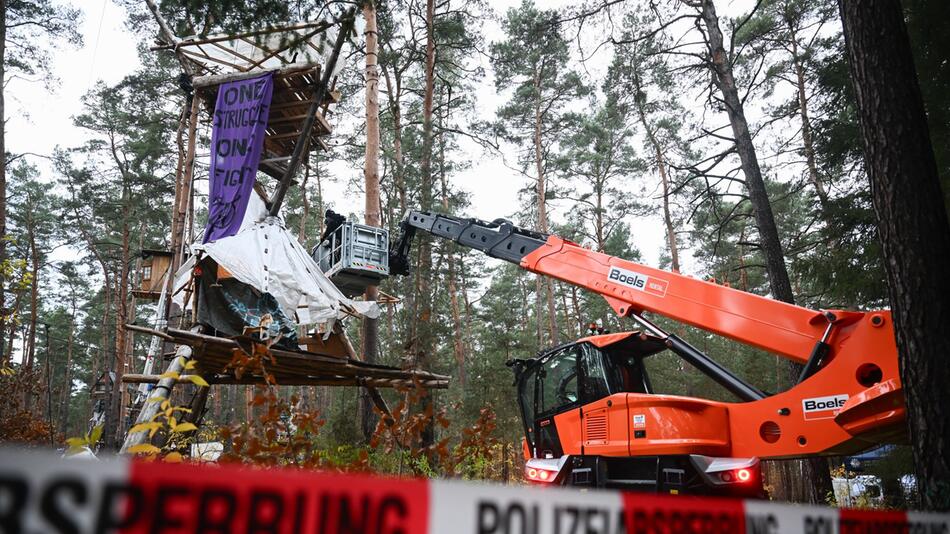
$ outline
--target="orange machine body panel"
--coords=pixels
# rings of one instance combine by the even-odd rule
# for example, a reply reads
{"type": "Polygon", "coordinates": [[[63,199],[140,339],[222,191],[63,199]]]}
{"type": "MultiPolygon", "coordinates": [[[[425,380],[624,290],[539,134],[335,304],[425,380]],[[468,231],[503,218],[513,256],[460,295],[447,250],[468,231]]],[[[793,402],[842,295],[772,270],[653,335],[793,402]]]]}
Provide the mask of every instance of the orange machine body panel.
{"type": "Polygon", "coordinates": [[[573,455],[632,456],[701,454],[712,456],[727,456],[731,455],[728,404],[680,396],[628,393],[618,393],[554,417],[564,453],[573,455]]]}
{"type": "MultiPolygon", "coordinates": [[[[818,372],[786,391],[752,402],[724,403],[679,397],[628,394],[626,403],[614,401],[606,411],[609,435],[605,443],[585,442],[579,409],[555,417],[565,454],[578,454],[583,442],[585,454],[645,454],[704,453],[715,450],[717,456],[785,458],[813,455],[850,454],[878,444],[881,436],[900,437],[904,432],[905,413],[890,311],[861,312],[833,311],[836,319],[828,337],[829,353],[818,372]],[[633,410],[642,410],[658,433],[654,438],[648,425],[645,442],[633,437],[633,410]],[[623,453],[622,440],[629,433],[629,453],[623,453]],[[618,423],[624,410],[629,411],[626,423],[618,423]]],[[[804,364],[830,324],[823,313],[588,250],[552,235],[544,245],[526,256],[520,265],[527,270],[571,283],[603,295],[619,315],[653,312],[782,356],[804,364]]],[[[622,333],[584,339],[601,347],[626,338],[622,333]]],[[[593,411],[597,402],[582,408],[593,411]]]]}

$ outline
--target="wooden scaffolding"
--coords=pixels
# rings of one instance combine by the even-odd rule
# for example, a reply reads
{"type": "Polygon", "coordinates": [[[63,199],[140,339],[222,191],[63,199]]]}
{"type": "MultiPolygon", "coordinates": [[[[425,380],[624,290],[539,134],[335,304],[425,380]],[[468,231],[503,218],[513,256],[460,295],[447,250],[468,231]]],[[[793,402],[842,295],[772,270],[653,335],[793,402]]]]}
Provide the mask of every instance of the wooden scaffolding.
{"type": "MultiPolygon", "coordinates": [[[[239,34],[176,39],[150,0],[146,0],[162,30],[162,39],[152,50],[174,51],[183,69],[182,87],[194,92],[182,114],[179,135],[179,158],[172,223],[170,274],[177,272],[185,260],[193,229],[185,233],[186,221],[193,221],[193,186],[198,116],[213,116],[218,87],[224,83],[273,72],[274,90],[259,171],[275,180],[255,186],[272,216],[276,215],[300,165],[310,151],[328,148],[323,139],[333,131],[326,114],[340,97],[335,88],[340,53],[353,24],[355,12],[351,10],[338,20],[301,23],[239,34]]],[[[142,402],[131,410],[138,423],[150,422],[158,411],[161,399],[168,399],[173,388],[181,382],[195,382],[193,374],[210,385],[198,389],[191,402],[192,422],[199,423],[210,390],[215,384],[264,384],[276,380],[278,385],[356,386],[365,388],[383,414],[390,413],[376,387],[447,388],[449,377],[422,371],[362,363],[339,324],[326,335],[313,332],[298,341],[307,349],[293,350],[271,346],[249,335],[226,338],[203,334],[192,318],[183,313],[175,328],[170,319],[171,297],[159,300],[162,318],[151,327],[127,325],[129,331],[153,336],[159,348],[172,343],[176,348],[164,373],[126,374],[120,378],[124,384],[155,384],[148,394],[149,402],[142,402]],[[238,357],[263,353],[267,354],[259,370],[236,370],[234,360],[238,357]]],[[[127,433],[122,450],[150,441],[149,432],[127,433]]],[[[193,278],[183,297],[186,303],[198,288],[198,281],[193,278]]],[[[165,278],[164,295],[174,294],[174,275],[165,278]]]]}

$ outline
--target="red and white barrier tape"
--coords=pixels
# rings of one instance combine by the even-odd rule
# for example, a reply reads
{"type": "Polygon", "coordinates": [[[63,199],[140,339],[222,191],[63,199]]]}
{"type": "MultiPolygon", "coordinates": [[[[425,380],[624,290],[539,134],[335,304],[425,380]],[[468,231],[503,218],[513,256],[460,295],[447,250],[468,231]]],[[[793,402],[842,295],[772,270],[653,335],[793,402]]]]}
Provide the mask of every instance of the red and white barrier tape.
{"type": "Polygon", "coordinates": [[[950,534],[950,514],[866,511],[777,504],[765,501],[702,498],[605,491],[580,491],[568,489],[493,485],[458,481],[393,479],[381,477],[210,465],[183,465],[123,459],[105,461],[61,460],[51,454],[0,448],[0,532],[107,532],[142,533],[205,532],[349,534],[592,534],[639,533],[805,533],[828,534],[903,532],[918,534],[950,534]]]}

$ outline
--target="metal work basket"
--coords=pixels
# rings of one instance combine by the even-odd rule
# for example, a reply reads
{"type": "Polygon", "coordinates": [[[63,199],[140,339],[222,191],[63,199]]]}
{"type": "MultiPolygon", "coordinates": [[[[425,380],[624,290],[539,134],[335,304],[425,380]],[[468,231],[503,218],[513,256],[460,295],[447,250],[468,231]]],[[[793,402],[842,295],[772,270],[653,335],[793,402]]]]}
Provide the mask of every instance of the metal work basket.
{"type": "Polygon", "coordinates": [[[346,295],[351,297],[363,293],[368,286],[376,285],[389,276],[389,239],[388,230],[346,221],[335,230],[313,249],[313,257],[327,277],[346,295]]]}

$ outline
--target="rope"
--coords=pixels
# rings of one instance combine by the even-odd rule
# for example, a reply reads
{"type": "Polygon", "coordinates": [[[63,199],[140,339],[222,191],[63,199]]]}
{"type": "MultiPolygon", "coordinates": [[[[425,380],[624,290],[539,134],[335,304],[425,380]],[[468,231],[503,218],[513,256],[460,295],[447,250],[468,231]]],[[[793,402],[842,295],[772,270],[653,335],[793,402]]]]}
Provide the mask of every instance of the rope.
{"type": "Polygon", "coordinates": [[[91,85],[94,72],[95,72],[95,67],[99,43],[105,14],[107,6],[108,0],[103,0],[99,23],[95,41],[93,51],[92,61],[91,63],[90,70],[87,82],[87,86],[91,85]]]}

